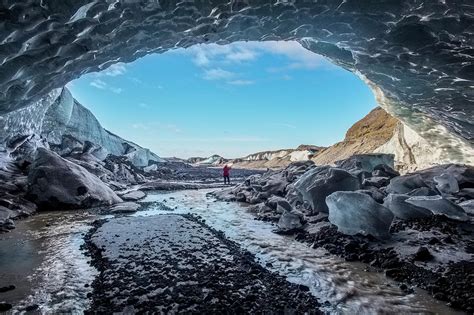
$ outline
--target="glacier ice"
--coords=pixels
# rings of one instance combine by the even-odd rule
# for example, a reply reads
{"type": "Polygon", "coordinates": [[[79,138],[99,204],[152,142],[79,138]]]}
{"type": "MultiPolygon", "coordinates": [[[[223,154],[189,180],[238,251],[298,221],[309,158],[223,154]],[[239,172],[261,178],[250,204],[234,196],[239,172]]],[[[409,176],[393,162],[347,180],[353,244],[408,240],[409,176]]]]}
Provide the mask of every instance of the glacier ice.
{"type": "Polygon", "coordinates": [[[439,196],[418,196],[410,197],[404,201],[413,205],[427,209],[437,215],[443,215],[451,219],[461,221],[465,221],[469,218],[463,208],[447,199],[443,197],[438,195],[439,196]]]}
{"type": "Polygon", "coordinates": [[[358,192],[344,192],[338,191],[328,196],[326,200],[329,210],[329,221],[338,227],[338,231],[350,235],[360,234],[365,235],[371,235],[379,239],[386,239],[390,238],[389,229],[394,217],[390,210],[378,203],[374,201],[371,197],[366,194],[358,192]]]}
{"type": "Polygon", "coordinates": [[[396,217],[404,220],[408,220],[428,217],[432,216],[432,212],[424,208],[416,206],[412,204],[405,202],[411,196],[400,194],[389,194],[384,200],[383,205],[391,211],[396,217]]]}
{"type": "Polygon", "coordinates": [[[294,184],[294,188],[302,197],[303,201],[308,203],[314,212],[328,212],[328,208],[326,204],[326,197],[332,193],[338,191],[352,191],[360,188],[360,184],[359,179],[342,169],[323,166],[309,171],[300,177],[300,179],[294,184]]]}
{"type": "Polygon", "coordinates": [[[35,115],[41,111],[39,102],[51,92],[86,73],[103,70],[118,62],[131,62],[145,55],[205,43],[223,44],[240,41],[296,40],[305,48],[328,58],[336,64],[357,74],[370,85],[377,97],[378,103],[435,146],[443,155],[460,162],[473,161],[474,109],[469,91],[474,81],[473,67],[471,63],[473,46],[472,13],[468,1],[426,1],[421,5],[401,0],[370,2],[330,0],[326,1],[196,1],[95,1],[91,0],[63,1],[25,1],[5,0],[0,3],[0,114],[5,114],[35,104],[34,114],[24,116],[23,124],[35,129],[35,115]]]}

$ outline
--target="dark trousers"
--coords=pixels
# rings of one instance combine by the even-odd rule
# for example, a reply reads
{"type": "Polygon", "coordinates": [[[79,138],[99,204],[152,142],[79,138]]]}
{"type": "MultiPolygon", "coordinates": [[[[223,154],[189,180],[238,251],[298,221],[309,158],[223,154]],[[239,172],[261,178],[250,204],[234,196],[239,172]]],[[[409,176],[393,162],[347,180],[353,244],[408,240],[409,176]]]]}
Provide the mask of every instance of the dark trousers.
{"type": "Polygon", "coordinates": [[[224,184],[230,184],[230,176],[224,176],[224,184]]]}

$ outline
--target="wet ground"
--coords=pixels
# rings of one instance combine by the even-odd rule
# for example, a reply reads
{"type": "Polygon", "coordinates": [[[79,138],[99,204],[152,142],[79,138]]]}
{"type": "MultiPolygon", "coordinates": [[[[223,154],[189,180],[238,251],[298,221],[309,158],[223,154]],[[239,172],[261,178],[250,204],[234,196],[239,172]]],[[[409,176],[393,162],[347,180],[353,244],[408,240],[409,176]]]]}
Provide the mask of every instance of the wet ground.
{"type": "MultiPolygon", "coordinates": [[[[274,228],[270,223],[258,221],[240,205],[216,201],[207,195],[207,190],[150,194],[144,201],[147,205],[146,210],[138,212],[131,217],[108,218],[111,225],[117,227],[123,224],[123,232],[113,234],[109,241],[111,261],[118,259],[113,249],[122,244],[126,253],[134,253],[132,244],[141,247],[141,238],[133,234],[146,231],[145,235],[160,234],[146,250],[152,263],[166,245],[166,252],[180,252],[179,248],[182,242],[176,243],[175,234],[161,231],[166,225],[151,225],[150,231],[142,230],[142,222],[158,222],[172,214],[193,213],[202,217],[207,226],[225,232],[225,237],[255,256],[260,266],[285,278],[293,283],[304,285],[320,301],[323,312],[349,314],[420,313],[457,314],[454,310],[435,300],[423,291],[417,289],[411,294],[402,291],[397,284],[380,273],[371,271],[365,264],[346,262],[320,249],[313,249],[287,236],[278,235],[272,232],[274,228]],[[129,226],[127,222],[137,223],[129,226]]],[[[12,304],[16,311],[37,305],[42,312],[63,312],[84,311],[95,305],[91,285],[98,274],[97,270],[88,264],[90,260],[80,248],[84,241],[84,236],[98,216],[85,212],[63,212],[59,213],[43,213],[18,222],[17,229],[10,233],[0,235],[0,286],[15,285],[16,289],[0,294],[0,300],[12,304]]],[[[209,237],[219,251],[233,251],[232,247],[222,243],[212,230],[200,225],[196,239],[209,237]]],[[[227,255],[214,254],[211,250],[210,255],[224,262],[227,255]]],[[[100,248],[100,233],[105,233],[98,229],[96,241],[100,248]]],[[[140,275],[140,271],[131,269],[130,274],[140,275]]],[[[182,223],[184,230],[191,223],[187,223],[182,223]]],[[[209,263],[203,255],[202,264],[209,263]]]]}

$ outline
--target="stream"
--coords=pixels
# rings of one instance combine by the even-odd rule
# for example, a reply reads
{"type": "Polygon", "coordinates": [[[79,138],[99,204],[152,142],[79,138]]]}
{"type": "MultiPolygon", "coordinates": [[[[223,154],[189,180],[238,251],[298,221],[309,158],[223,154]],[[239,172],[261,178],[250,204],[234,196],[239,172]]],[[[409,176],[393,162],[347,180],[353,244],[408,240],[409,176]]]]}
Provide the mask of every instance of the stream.
{"type": "MultiPolygon", "coordinates": [[[[174,214],[191,213],[201,216],[209,226],[224,232],[226,236],[256,256],[259,263],[268,269],[286,277],[290,282],[306,285],[323,305],[323,311],[332,314],[378,314],[383,313],[462,314],[448,307],[442,302],[435,300],[425,292],[417,289],[413,294],[407,294],[401,291],[398,284],[387,278],[382,273],[373,271],[366,264],[347,262],[320,249],[312,249],[308,245],[295,241],[293,237],[279,235],[272,232],[275,228],[271,223],[255,220],[243,205],[218,201],[207,195],[211,190],[189,190],[185,191],[150,193],[142,202],[160,202],[175,210],[169,211],[152,203],[143,211],[137,212],[131,216],[152,216],[164,214],[174,214]]],[[[62,211],[60,212],[44,212],[17,222],[17,228],[9,233],[0,235],[0,287],[12,284],[16,286],[15,290],[0,294],[0,300],[14,305],[13,312],[23,312],[28,308],[37,309],[42,313],[60,312],[65,313],[81,313],[89,307],[90,285],[97,274],[96,270],[89,265],[89,258],[79,249],[83,243],[83,237],[95,219],[104,217],[90,211],[62,211]]]]}

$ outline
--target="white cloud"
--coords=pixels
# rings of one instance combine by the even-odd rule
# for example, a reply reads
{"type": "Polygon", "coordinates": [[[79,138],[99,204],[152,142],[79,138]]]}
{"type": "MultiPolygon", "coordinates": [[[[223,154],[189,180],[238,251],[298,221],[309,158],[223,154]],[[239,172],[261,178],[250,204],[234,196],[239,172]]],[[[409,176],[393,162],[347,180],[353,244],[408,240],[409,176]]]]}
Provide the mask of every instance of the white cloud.
{"type": "Polygon", "coordinates": [[[103,81],[99,79],[97,79],[93,81],[90,84],[90,85],[99,89],[105,90],[107,88],[107,84],[103,81]]]}
{"type": "Polygon", "coordinates": [[[123,63],[115,63],[117,64],[112,64],[111,66],[104,70],[95,74],[98,76],[107,76],[114,77],[122,75],[126,73],[126,65],[123,63]]]}
{"type": "Polygon", "coordinates": [[[233,78],[236,74],[232,72],[224,70],[220,68],[216,68],[214,69],[208,69],[204,71],[203,78],[206,80],[227,80],[233,78]]]}
{"type": "Polygon", "coordinates": [[[111,86],[102,80],[100,79],[96,79],[91,82],[90,81],[90,85],[96,88],[103,90],[107,90],[117,94],[119,94],[123,91],[122,88],[115,87],[111,86]]]}
{"type": "Polygon", "coordinates": [[[251,85],[255,83],[255,81],[249,80],[243,80],[240,79],[236,80],[229,81],[226,83],[233,85],[242,85],[240,86],[247,85],[251,85]]]}
{"type": "Polygon", "coordinates": [[[240,47],[235,51],[233,51],[227,54],[226,57],[227,60],[238,62],[255,60],[256,59],[258,55],[257,51],[245,48],[240,47]]]}

